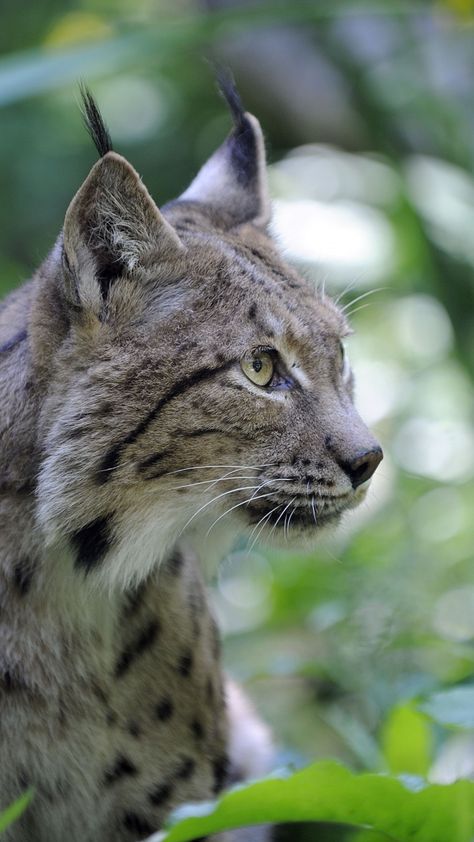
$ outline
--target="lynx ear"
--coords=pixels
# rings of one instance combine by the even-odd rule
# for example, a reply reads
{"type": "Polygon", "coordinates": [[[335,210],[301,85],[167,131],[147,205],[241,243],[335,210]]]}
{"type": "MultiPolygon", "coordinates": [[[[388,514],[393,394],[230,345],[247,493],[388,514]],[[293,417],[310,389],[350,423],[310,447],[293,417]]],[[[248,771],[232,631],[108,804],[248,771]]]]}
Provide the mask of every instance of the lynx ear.
{"type": "Polygon", "coordinates": [[[176,232],[161,214],[133,167],[122,156],[110,151],[96,163],[67,210],[63,231],[63,247],[66,266],[74,280],[77,294],[81,297],[81,282],[83,278],[87,288],[86,297],[94,300],[94,284],[104,300],[112,282],[117,278],[132,271],[153,253],[164,261],[174,257],[183,247],[176,232]]]}
{"type": "Polygon", "coordinates": [[[228,220],[231,226],[247,222],[263,227],[268,223],[270,216],[270,205],[267,183],[265,149],[262,131],[258,120],[252,115],[244,111],[239,95],[231,80],[220,77],[221,90],[230,108],[234,122],[234,128],[226,140],[203,166],[186,191],[181,195],[180,199],[195,201],[209,205],[221,214],[224,222],[228,220]]]}

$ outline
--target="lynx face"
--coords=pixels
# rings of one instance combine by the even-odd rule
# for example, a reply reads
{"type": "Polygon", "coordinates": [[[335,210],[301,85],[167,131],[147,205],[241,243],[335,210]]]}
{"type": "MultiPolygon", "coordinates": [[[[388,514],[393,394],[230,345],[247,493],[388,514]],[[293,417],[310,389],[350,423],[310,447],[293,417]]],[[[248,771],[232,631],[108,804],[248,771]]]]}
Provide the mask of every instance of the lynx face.
{"type": "Polygon", "coordinates": [[[64,230],[40,277],[33,351],[45,376],[47,396],[40,424],[43,459],[39,478],[38,503],[41,522],[51,539],[68,541],[78,566],[120,583],[143,577],[170,550],[178,538],[203,527],[248,528],[263,535],[314,534],[361,500],[383,453],[353,408],[351,371],[342,345],[349,326],[336,306],[284,263],[267,233],[268,211],[263,143],[258,121],[242,110],[233,90],[228,94],[236,128],[179,199],[159,211],[130,164],[109,149],[100,119],[89,103],[89,118],[102,155],[68,209],[64,230]]]}

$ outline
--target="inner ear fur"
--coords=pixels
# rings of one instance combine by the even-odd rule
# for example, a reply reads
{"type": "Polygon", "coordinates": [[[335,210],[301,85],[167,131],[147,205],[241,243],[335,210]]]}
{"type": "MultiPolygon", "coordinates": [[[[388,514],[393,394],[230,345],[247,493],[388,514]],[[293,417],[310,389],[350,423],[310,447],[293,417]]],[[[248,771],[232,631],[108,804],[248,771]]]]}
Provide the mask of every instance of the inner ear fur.
{"type": "Polygon", "coordinates": [[[180,198],[209,205],[233,226],[249,222],[259,227],[265,227],[270,219],[270,203],[267,179],[265,148],[262,130],[259,121],[251,114],[243,111],[238,94],[234,91],[222,91],[227,98],[234,120],[234,128],[225,141],[206,162],[188,188],[180,198]]]}
{"type": "Polygon", "coordinates": [[[64,265],[72,278],[78,305],[87,301],[95,307],[106,298],[111,284],[119,277],[129,273],[146,260],[150,253],[158,254],[165,261],[173,258],[183,247],[177,233],[163,217],[134,168],[121,156],[114,152],[108,152],[94,166],[67,209],[63,230],[64,265]]]}

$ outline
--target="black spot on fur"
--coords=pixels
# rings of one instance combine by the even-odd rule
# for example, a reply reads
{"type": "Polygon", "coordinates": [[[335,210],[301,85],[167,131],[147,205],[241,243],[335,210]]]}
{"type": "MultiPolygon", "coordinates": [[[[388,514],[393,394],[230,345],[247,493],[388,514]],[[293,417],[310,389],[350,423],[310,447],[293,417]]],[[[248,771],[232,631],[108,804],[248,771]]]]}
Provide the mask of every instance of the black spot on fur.
{"type": "Polygon", "coordinates": [[[105,772],[103,781],[106,786],[112,785],[114,783],[124,777],[135,776],[138,770],[131,760],[121,754],[117,758],[113,766],[105,772]]]}
{"type": "Polygon", "coordinates": [[[156,639],[160,630],[160,624],[156,619],[149,622],[147,626],[143,629],[137,637],[122,653],[116,664],[115,673],[116,677],[121,677],[129,668],[135,659],[141,655],[152,646],[156,639]]]}
{"type": "Polygon", "coordinates": [[[31,588],[32,576],[31,566],[26,558],[15,566],[13,576],[16,589],[20,596],[25,596],[31,588]]]}
{"type": "Polygon", "coordinates": [[[111,727],[117,724],[118,718],[116,712],[112,710],[108,710],[106,714],[106,724],[110,727],[111,727]]]}
{"type": "Polygon", "coordinates": [[[0,352],[7,352],[13,349],[27,338],[27,333],[26,329],[20,331],[0,346],[0,352]]]}
{"type": "Polygon", "coordinates": [[[168,697],[163,697],[158,703],[155,708],[155,713],[157,718],[161,721],[168,721],[172,717],[174,710],[172,702],[168,697]]]}
{"type": "Polygon", "coordinates": [[[229,761],[226,755],[220,755],[212,764],[214,779],[213,792],[216,794],[221,791],[226,781],[229,769],[229,761]]]}
{"type": "Polygon", "coordinates": [[[204,738],[204,728],[202,724],[199,720],[196,719],[191,722],[191,730],[193,734],[196,739],[201,740],[204,738]]]}
{"type": "Polygon", "coordinates": [[[256,316],[257,310],[256,304],[255,303],[251,305],[248,311],[248,317],[253,320],[256,316]]]}
{"type": "Polygon", "coordinates": [[[75,563],[77,568],[81,569],[88,573],[100,562],[107,552],[110,542],[110,533],[111,515],[105,517],[99,518],[83,527],[71,535],[71,542],[76,552],[76,558],[75,563]]]}
{"type": "Polygon", "coordinates": [[[194,759],[190,757],[185,757],[182,762],[176,773],[177,778],[183,780],[187,780],[191,777],[194,772],[196,767],[196,763],[194,759]]]}
{"type": "Polygon", "coordinates": [[[126,812],[123,819],[123,824],[126,829],[140,837],[148,836],[155,832],[157,829],[156,825],[152,826],[146,819],[133,812],[126,812]]]}
{"type": "Polygon", "coordinates": [[[168,782],[163,784],[158,785],[153,791],[149,793],[148,797],[150,802],[155,806],[160,806],[169,799],[172,793],[173,788],[171,783],[168,782]]]}
{"type": "Polygon", "coordinates": [[[193,663],[193,655],[190,651],[181,656],[177,668],[179,673],[184,677],[188,677],[192,671],[193,663]]]}
{"type": "Polygon", "coordinates": [[[83,117],[85,125],[95,145],[98,152],[101,157],[113,150],[110,134],[101,114],[97,104],[89,89],[85,85],[81,85],[80,91],[83,109],[83,117]]]}

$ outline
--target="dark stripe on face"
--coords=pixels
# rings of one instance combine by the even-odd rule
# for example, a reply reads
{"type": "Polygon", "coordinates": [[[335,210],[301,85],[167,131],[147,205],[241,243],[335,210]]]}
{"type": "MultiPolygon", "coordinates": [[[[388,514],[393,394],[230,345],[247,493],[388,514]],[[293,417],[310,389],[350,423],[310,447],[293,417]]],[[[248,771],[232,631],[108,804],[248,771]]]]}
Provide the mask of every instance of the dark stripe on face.
{"type": "Polygon", "coordinates": [[[170,448],[166,450],[162,451],[151,455],[141,462],[139,463],[138,467],[140,471],[144,471],[149,468],[157,464],[173,452],[170,448]]]}
{"type": "Polygon", "coordinates": [[[209,427],[207,428],[201,428],[188,431],[184,431],[179,434],[180,436],[185,437],[192,438],[204,436],[206,435],[217,434],[225,432],[223,429],[217,428],[213,428],[209,427]]]}
{"type": "Polygon", "coordinates": [[[121,455],[125,448],[136,441],[147,429],[156,418],[165,405],[188,390],[188,389],[213,377],[217,374],[228,369],[236,362],[231,360],[215,368],[206,367],[198,370],[179,381],[158,402],[139,424],[125,437],[107,452],[100,465],[97,475],[97,482],[104,485],[111,477],[113,471],[118,465],[121,455]]]}
{"type": "Polygon", "coordinates": [[[71,535],[71,542],[76,552],[75,566],[83,570],[88,573],[100,562],[108,550],[110,545],[110,531],[111,515],[101,518],[99,518],[83,527],[71,535]]]}
{"type": "Polygon", "coordinates": [[[0,352],[6,352],[11,350],[27,338],[27,330],[25,329],[18,332],[15,336],[8,340],[0,346],[0,352]]]}

